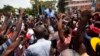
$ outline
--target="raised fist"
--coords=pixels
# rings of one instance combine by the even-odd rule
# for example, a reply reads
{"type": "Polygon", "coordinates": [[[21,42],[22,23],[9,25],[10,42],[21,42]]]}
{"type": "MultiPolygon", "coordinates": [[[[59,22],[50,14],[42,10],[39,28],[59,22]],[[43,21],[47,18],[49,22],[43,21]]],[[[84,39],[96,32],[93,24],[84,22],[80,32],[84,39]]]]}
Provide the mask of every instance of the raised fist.
{"type": "Polygon", "coordinates": [[[21,8],[19,10],[19,14],[22,15],[24,14],[25,9],[21,8]]]}

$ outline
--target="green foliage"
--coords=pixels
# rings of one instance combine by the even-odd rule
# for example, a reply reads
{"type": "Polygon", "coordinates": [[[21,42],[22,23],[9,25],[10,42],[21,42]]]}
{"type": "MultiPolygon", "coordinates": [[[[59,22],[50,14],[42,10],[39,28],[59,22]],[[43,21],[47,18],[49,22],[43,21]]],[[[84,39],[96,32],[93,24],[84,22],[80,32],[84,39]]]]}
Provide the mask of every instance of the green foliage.
{"type": "Polygon", "coordinates": [[[33,14],[36,15],[38,14],[39,9],[38,8],[38,4],[34,4],[33,7],[33,14]]]}
{"type": "Polygon", "coordinates": [[[7,5],[6,4],[2,10],[1,8],[1,11],[6,12],[8,12],[9,11],[14,13],[15,11],[15,9],[11,6],[7,5]]]}
{"type": "Polygon", "coordinates": [[[42,6],[42,7],[49,8],[47,7],[52,7],[53,3],[52,1],[47,1],[45,2],[41,2],[42,6]]]}
{"type": "Polygon", "coordinates": [[[40,2],[36,0],[35,3],[34,5],[33,3],[33,13],[34,15],[38,15],[38,12],[40,15],[42,11],[41,8],[47,8],[52,7],[53,3],[53,1],[45,1],[47,2],[40,1],[40,2]]]}
{"type": "Polygon", "coordinates": [[[28,7],[25,11],[26,14],[30,15],[34,15],[33,12],[33,10],[29,8],[28,7]]]}
{"type": "Polygon", "coordinates": [[[64,13],[65,13],[65,4],[66,6],[65,0],[59,0],[58,4],[58,8],[59,12],[64,13]]]}
{"type": "Polygon", "coordinates": [[[2,11],[4,10],[0,9],[0,13],[4,12],[2,11]]]}

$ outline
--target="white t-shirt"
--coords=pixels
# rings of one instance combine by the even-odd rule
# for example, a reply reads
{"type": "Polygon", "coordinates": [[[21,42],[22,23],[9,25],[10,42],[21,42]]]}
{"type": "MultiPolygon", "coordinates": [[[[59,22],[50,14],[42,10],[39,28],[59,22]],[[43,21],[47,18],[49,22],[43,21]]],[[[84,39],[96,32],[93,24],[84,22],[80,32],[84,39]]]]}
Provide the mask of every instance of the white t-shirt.
{"type": "Polygon", "coordinates": [[[35,44],[29,46],[27,50],[25,52],[25,56],[49,56],[51,45],[51,41],[47,40],[46,40],[42,38],[43,39],[39,39],[35,44]]]}

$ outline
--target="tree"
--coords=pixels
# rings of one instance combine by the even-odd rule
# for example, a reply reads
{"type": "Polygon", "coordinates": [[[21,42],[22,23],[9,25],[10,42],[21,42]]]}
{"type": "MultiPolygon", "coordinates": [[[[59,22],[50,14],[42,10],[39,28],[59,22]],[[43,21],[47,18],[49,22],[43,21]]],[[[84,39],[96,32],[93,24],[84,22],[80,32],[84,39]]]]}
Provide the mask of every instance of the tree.
{"type": "Polygon", "coordinates": [[[15,11],[15,10],[12,6],[6,5],[5,4],[3,10],[2,8],[3,12],[5,12],[9,11],[14,13],[15,11]]]}
{"type": "Polygon", "coordinates": [[[26,14],[30,15],[34,15],[33,10],[29,8],[28,7],[25,11],[26,14]]]}
{"type": "Polygon", "coordinates": [[[58,4],[57,8],[58,6],[58,11],[62,13],[65,13],[65,4],[66,6],[65,0],[59,0],[58,4]]]}
{"type": "Polygon", "coordinates": [[[53,6],[53,1],[44,1],[46,2],[40,1],[39,4],[39,13],[42,14],[43,13],[43,9],[48,8],[52,8],[53,10],[53,8],[52,4],[53,6]]]}
{"type": "Polygon", "coordinates": [[[52,7],[53,3],[53,1],[44,1],[46,2],[34,0],[35,2],[35,4],[33,4],[33,11],[34,15],[38,15],[39,14],[37,13],[42,14],[42,9],[49,8],[47,7],[52,7]]]}
{"type": "Polygon", "coordinates": [[[34,15],[38,15],[39,9],[38,8],[38,4],[33,4],[33,13],[34,15]]]}

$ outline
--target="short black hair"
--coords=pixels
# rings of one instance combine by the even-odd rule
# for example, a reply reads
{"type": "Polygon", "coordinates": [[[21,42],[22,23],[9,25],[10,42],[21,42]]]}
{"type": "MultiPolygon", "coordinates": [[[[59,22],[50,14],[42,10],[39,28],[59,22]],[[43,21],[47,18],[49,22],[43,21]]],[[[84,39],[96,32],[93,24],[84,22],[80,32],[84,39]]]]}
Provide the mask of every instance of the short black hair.
{"type": "Polygon", "coordinates": [[[65,24],[63,30],[64,34],[66,34],[67,37],[69,33],[70,35],[70,27],[66,25],[65,24]]]}
{"type": "Polygon", "coordinates": [[[81,12],[81,16],[83,17],[92,18],[92,15],[90,10],[85,10],[81,12]]]}
{"type": "Polygon", "coordinates": [[[100,21],[95,21],[94,24],[95,27],[100,28],[100,21]]]}
{"type": "Polygon", "coordinates": [[[6,41],[7,39],[4,35],[0,35],[0,45],[6,41]]]}
{"type": "Polygon", "coordinates": [[[96,56],[100,56],[100,41],[98,44],[97,42],[96,49],[96,56]]]}

